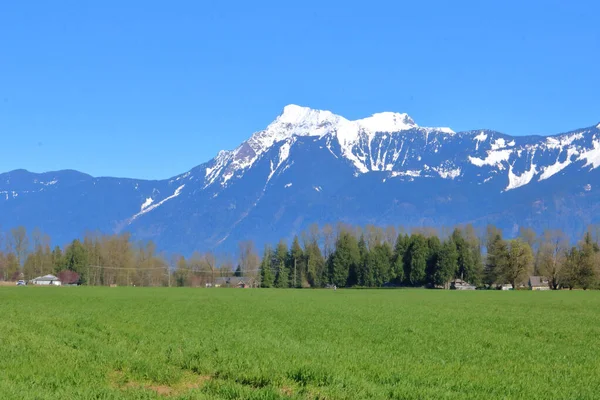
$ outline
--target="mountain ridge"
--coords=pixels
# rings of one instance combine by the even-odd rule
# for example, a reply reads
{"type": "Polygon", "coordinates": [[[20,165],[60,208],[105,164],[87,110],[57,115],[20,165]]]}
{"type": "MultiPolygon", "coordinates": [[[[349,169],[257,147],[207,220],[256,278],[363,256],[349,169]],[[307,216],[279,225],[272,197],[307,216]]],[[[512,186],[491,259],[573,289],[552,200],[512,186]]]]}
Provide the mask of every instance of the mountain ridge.
{"type": "Polygon", "coordinates": [[[0,174],[0,215],[4,227],[23,225],[29,228],[37,226],[62,242],[80,236],[88,229],[110,233],[130,232],[140,240],[154,239],[163,249],[185,253],[208,248],[233,248],[237,240],[252,239],[259,245],[276,237],[290,238],[312,223],[369,223],[437,226],[470,222],[480,225],[493,220],[510,232],[525,224],[541,229],[551,223],[575,236],[583,226],[596,220],[592,212],[600,195],[597,177],[600,164],[600,124],[553,135],[514,136],[486,129],[455,132],[449,128],[420,127],[408,114],[386,112],[353,121],[327,111],[289,104],[264,130],[256,132],[234,149],[221,151],[213,158],[181,174],[162,180],[147,180],[131,178],[94,177],[74,170],[33,173],[20,169],[0,174]]]}

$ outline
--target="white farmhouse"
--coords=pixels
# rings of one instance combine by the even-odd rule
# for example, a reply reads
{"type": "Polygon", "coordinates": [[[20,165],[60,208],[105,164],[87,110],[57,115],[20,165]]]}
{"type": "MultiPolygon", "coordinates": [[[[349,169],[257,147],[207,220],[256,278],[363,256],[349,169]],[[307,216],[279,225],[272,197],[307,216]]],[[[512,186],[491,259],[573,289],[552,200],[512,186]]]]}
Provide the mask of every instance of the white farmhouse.
{"type": "Polygon", "coordinates": [[[61,282],[59,278],[53,275],[49,274],[44,276],[38,277],[31,280],[31,283],[35,285],[49,285],[60,286],[61,282]]]}

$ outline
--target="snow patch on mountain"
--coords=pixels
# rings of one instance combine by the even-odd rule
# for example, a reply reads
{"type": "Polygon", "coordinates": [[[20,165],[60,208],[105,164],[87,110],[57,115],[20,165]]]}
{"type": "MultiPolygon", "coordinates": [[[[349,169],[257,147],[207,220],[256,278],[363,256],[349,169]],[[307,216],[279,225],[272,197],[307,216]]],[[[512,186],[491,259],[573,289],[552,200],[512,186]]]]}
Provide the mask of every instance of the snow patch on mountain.
{"type": "Polygon", "coordinates": [[[551,165],[546,166],[541,169],[542,173],[539,178],[539,181],[545,180],[558,173],[567,167],[572,163],[572,156],[576,155],[580,152],[573,148],[569,148],[567,151],[567,156],[564,162],[559,162],[558,156],[555,163],[551,165]]]}
{"type": "Polygon", "coordinates": [[[145,201],[141,206],[141,211],[142,211],[151,205],[154,201],[152,197],[147,197],[145,201]]]}
{"type": "Polygon", "coordinates": [[[461,173],[461,169],[460,168],[456,168],[452,169],[453,168],[437,167],[431,168],[438,173],[441,178],[446,179],[450,179],[454,180],[455,178],[459,177],[461,173]]]}
{"type": "Polygon", "coordinates": [[[217,180],[232,157],[232,153],[227,151],[220,151],[215,159],[212,167],[207,167],[205,171],[205,183],[204,188],[212,184],[217,180]]]}
{"type": "Polygon", "coordinates": [[[520,175],[516,175],[513,171],[513,166],[511,165],[509,166],[508,177],[509,181],[508,185],[505,189],[505,191],[511,190],[528,184],[533,178],[537,172],[537,169],[536,165],[532,163],[527,171],[520,175]]]}
{"type": "Polygon", "coordinates": [[[495,140],[495,141],[491,146],[491,150],[496,150],[503,149],[507,147],[512,147],[516,144],[514,140],[508,142],[503,138],[499,138],[495,140]]]}
{"type": "Polygon", "coordinates": [[[294,142],[292,139],[291,141],[287,141],[280,147],[279,151],[277,164],[274,167],[273,161],[270,161],[271,170],[268,176],[266,184],[268,183],[279,168],[288,158],[290,153],[291,146],[294,142]]]}
{"type": "Polygon", "coordinates": [[[468,158],[471,163],[476,166],[481,167],[485,166],[485,165],[497,167],[500,171],[506,169],[502,163],[508,161],[510,156],[513,152],[513,150],[508,149],[505,150],[488,151],[485,159],[469,156],[468,158]]]}
{"type": "Polygon", "coordinates": [[[138,213],[131,217],[128,222],[130,224],[136,219],[141,216],[157,208],[166,202],[180,195],[181,192],[185,186],[185,184],[179,186],[172,195],[167,197],[159,202],[155,204],[150,205],[146,207],[142,206],[142,210],[138,213]]]}
{"type": "Polygon", "coordinates": [[[587,150],[582,152],[578,159],[579,160],[586,160],[586,164],[583,166],[590,166],[594,169],[600,166],[600,141],[594,139],[592,143],[593,148],[587,150]]]}
{"type": "Polygon", "coordinates": [[[395,171],[391,172],[391,177],[401,177],[405,176],[414,177],[420,177],[422,171],[418,170],[409,170],[405,171],[395,171]]]}
{"type": "Polygon", "coordinates": [[[559,148],[561,150],[568,146],[572,145],[574,141],[583,139],[583,133],[581,132],[579,133],[559,136],[557,137],[547,137],[545,143],[546,147],[549,149],[555,149],[559,148]]]}
{"type": "Polygon", "coordinates": [[[418,128],[428,133],[435,133],[439,132],[447,134],[451,136],[455,134],[456,132],[450,128],[448,127],[422,127],[418,128]]]}
{"type": "Polygon", "coordinates": [[[478,150],[480,142],[483,142],[487,140],[488,137],[489,136],[482,131],[478,134],[478,135],[474,137],[474,139],[477,143],[476,144],[476,150],[478,150]]]}

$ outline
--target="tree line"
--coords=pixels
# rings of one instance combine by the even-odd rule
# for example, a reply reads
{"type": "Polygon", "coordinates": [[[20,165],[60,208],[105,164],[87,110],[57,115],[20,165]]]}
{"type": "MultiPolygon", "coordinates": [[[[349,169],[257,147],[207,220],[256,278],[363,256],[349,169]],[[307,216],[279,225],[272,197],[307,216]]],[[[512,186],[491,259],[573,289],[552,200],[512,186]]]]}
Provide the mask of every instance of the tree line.
{"type": "Polygon", "coordinates": [[[484,230],[468,225],[447,229],[420,228],[407,231],[402,228],[373,226],[357,227],[343,224],[318,226],[314,224],[288,242],[282,239],[275,245],[267,244],[259,257],[252,241],[239,242],[237,254],[217,254],[213,252],[195,252],[187,257],[159,252],[152,241],[134,242],[129,234],[111,235],[89,233],[65,246],[51,246],[50,237],[36,228],[29,234],[24,227],[17,227],[0,236],[0,280],[30,279],[47,274],[57,274],[63,281],[92,285],[147,286],[204,286],[215,283],[220,277],[241,276],[265,288],[413,286],[447,288],[452,280],[459,279],[480,287],[493,288],[500,284],[509,284],[516,288],[526,283],[530,274],[546,277],[551,288],[598,288],[600,272],[600,228],[591,226],[578,243],[572,244],[561,230],[547,230],[538,236],[532,229],[522,228],[516,238],[506,239],[500,229],[490,225],[484,230]]]}
{"type": "Polygon", "coordinates": [[[539,237],[532,229],[522,228],[517,238],[511,239],[504,238],[501,230],[490,224],[483,232],[470,225],[440,231],[431,228],[415,229],[410,233],[390,227],[384,229],[374,226],[363,228],[339,225],[331,241],[327,242],[327,229],[320,234],[314,226],[309,234],[303,233],[303,246],[296,236],[289,250],[286,242],[282,240],[276,246],[266,245],[261,264],[261,286],[281,288],[294,287],[321,287],[333,285],[340,287],[368,287],[399,286],[448,288],[452,280],[459,279],[482,288],[494,288],[507,283],[515,289],[527,284],[530,275],[546,277],[551,289],[568,288],[596,288],[600,283],[600,249],[598,242],[600,230],[591,226],[579,243],[572,245],[565,234],[558,230],[546,230],[539,237]]]}

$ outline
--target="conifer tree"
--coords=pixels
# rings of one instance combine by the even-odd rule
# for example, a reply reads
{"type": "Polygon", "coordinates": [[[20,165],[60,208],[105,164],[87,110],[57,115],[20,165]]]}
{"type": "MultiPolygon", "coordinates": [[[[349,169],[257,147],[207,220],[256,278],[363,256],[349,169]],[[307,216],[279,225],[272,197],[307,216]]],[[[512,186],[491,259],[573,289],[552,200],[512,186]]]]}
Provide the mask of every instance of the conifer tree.
{"type": "Polygon", "coordinates": [[[56,274],[57,273],[64,269],[64,259],[63,255],[62,250],[59,246],[55,246],[55,247],[52,252],[52,262],[53,270],[56,274]]]}
{"type": "Polygon", "coordinates": [[[473,259],[472,248],[467,242],[462,232],[458,227],[452,232],[452,239],[456,246],[458,257],[458,266],[457,277],[466,281],[472,282],[475,275],[475,264],[473,259]]]}
{"type": "Polygon", "coordinates": [[[275,254],[273,263],[276,269],[275,284],[277,288],[289,288],[288,258],[288,254],[287,245],[282,239],[277,246],[275,254]]]}
{"type": "Polygon", "coordinates": [[[410,236],[410,244],[407,253],[407,259],[405,265],[405,275],[412,286],[422,285],[424,283],[426,276],[426,272],[428,253],[427,239],[423,235],[415,234],[410,236]]]}
{"type": "Polygon", "coordinates": [[[87,253],[81,242],[76,238],[68,247],[65,253],[65,265],[66,269],[73,271],[79,274],[80,278],[80,283],[86,283],[87,281],[88,258],[87,253]]]}
{"type": "Polygon", "coordinates": [[[374,248],[371,252],[371,261],[372,279],[369,286],[377,286],[379,287],[391,281],[392,273],[392,265],[393,253],[391,248],[387,241],[374,246],[374,248]]]}
{"type": "Polygon", "coordinates": [[[394,249],[393,253],[392,274],[392,279],[398,284],[402,283],[405,279],[405,261],[407,257],[407,250],[409,246],[409,237],[405,234],[400,233],[397,238],[394,249]]]}
{"type": "Polygon", "coordinates": [[[351,285],[356,284],[360,286],[372,286],[373,282],[373,272],[371,268],[370,251],[369,253],[364,235],[361,235],[358,243],[359,255],[359,261],[356,266],[355,270],[350,272],[350,277],[351,285]]]}
{"type": "Polygon", "coordinates": [[[293,240],[292,246],[290,252],[289,261],[289,265],[290,287],[301,287],[303,278],[304,276],[303,272],[304,268],[304,255],[297,236],[295,236],[293,240]]]}
{"type": "Polygon", "coordinates": [[[331,283],[339,287],[344,287],[348,284],[349,272],[351,268],[355,268],[360,261],[360,253],[358,247],[358,243],[355,237],[347,231],[341,231],[336,242],[336,247],[331,259],[330,266],[330,275],[331,283]]]}
{"type": "Polygon", "coordinates": [[[488,227],[487,251],[486,262],[484,273],[484,280],[486,284],[491,285],[495,283],[506,283],[497,281],[502,280],[502,271],[508,261],[508,246],[502,237],[502,232],[492,227],[488,227]]]}
{"type": "Polygon", "coordinates": [[[578,284],[585,290],[591,287],[594,283],[596,279],[598,256],[598,247],[593,241],[590,232],[586,232],[583,241],[580,246],[579,257],[580,266],[578,270],[578,284]]]}
{"type": "Polygon", "coordinates": [[[437,268],[439,255],[441,248],[441,244],[439,238],[436,236],[431,236],[427,238],[428,254],[427,258],[426,275],[426,281],[431,284],[434,284],[434,275],[437,268]]]}
{"type": "Polygon", "coordinates": [[[260,273],[261,279],[261,287],[266,288],[273,287],[274,283],[274,279],[271,264],[272,256],[272,252],[270,246],[266,245],[265,249],[260,269],[261,269],[260,273]]]}

